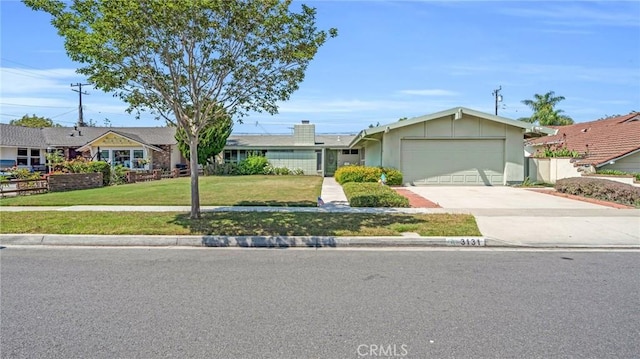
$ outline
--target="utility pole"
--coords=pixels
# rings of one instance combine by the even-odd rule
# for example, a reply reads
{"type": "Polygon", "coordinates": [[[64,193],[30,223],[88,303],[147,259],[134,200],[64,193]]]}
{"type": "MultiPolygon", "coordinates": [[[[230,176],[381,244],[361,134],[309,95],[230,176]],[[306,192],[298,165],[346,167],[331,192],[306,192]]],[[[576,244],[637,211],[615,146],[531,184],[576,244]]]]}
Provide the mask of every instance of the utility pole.
{"type": "Polygon", "coordinates": [[[502,102],[503,98],[502,99],[502,95],[500,95],[501,87],[500,85],[499,88],[494,90],[492,93],[495,99],[495,114],[497,117],[498,113],[498,106],[499,102],[502,102]]]}
{"type": "Polygon", "coordinates": [[[91,84],[88,83],[78,83],[74,84],[71,84],[71,87],[76,87],[80,88],[78,90],[72,89],[72,91],[78,92],[79,96],[79,100],[78,125],[80,127],[84,127],[85,125],[83,118],[82,96],[83,94],[88,95],[90,94],[85,91],[82,91],[82,86],[86,86],[91,84]]]}

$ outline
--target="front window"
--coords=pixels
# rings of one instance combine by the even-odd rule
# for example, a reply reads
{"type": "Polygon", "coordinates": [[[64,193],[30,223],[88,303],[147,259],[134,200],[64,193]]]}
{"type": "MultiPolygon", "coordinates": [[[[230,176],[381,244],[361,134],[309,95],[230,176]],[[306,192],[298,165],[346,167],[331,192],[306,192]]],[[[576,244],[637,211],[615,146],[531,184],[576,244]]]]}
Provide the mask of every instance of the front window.
{"type": "Polygon", "coordinates": [[[121,165],[127,168],[131,168],[131,165],[130,150],[113,150],[113,165],[121,165]]]}
{"type": "Polygon", "coordinates": [[[133,150],[133,168],[140,169],[144,169],[146,164],[146,161],[144,157],[144,151],[142,150],[133,150]]]}
{"type": "Polygon", "coordinates": [[[101,150],[99,156],[100,156],[99,160],[107,162],[110,162],[110,155],[109,150],[101,150]]]}

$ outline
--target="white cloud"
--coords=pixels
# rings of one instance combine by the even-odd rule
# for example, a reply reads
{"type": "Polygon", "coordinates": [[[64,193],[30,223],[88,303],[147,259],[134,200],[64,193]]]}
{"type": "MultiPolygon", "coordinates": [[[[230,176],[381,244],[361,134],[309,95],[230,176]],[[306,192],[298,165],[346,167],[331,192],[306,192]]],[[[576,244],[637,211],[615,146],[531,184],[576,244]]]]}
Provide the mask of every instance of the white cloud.
{"type": "Polygon", "coordinates": [[[441,89],[424,89],[420,90],[403,90],[399,91],[399,93],[408,95],[425,96],[457,96],[458,94],[457,92],[441,89]]]}
{"type": "Polygon", "coordinates": [[[42,97],[38,96],[30,97],[7,97],[3,96],[0,105],[3,108],[31,108],[58,109],[77,108],[78,104],[70,99],[70,100],[48,97],[42,97]]]}
{"type": "Polygon", "coordinates": [[[503,14],[521,17],[532,18],[539,18],[549,23],[566,26],[577,26],[584,27],[593,25],[610,26],[625,26],[636,27],[640,26],[640,21],[638,21],[638,7],[637,3],[631,2],[616,2],[613,6],[611,1],[598,7],[596,2],[582,4],[574,2],[559,3],[547,2],[537,2],[535,8],[531,7],[503,7],[499,8],[498,12],[503,14]]]}

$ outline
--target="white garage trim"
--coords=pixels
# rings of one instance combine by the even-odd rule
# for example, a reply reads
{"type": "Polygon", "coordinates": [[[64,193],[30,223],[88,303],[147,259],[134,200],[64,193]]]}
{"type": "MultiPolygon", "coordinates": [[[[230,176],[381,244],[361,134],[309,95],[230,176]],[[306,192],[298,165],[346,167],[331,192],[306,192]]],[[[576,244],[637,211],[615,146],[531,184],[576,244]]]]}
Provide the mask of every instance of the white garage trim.
{"type": "Polygon", "coordinates": [[[505,181],[505,139],[488,138],[460,139],[453,138],[441,139],[419,139],[403,138],[401,142],[401,168],[405,182],[417,185],[439,184],[444,185],[503,185],[505,181]]]}

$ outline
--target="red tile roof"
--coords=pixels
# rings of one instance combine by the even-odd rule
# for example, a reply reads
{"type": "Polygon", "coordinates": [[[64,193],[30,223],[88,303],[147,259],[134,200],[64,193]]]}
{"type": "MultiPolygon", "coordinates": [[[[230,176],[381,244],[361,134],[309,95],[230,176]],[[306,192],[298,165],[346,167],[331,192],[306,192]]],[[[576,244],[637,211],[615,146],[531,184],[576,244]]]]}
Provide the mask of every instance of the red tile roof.
{"type": "Polygon", "coordinates": [[[564,126],[557,126],[558,131],[556,135],[542,137],[530,140],[526,143],[535,146],[549,145],[553,147],[565,147],[570,150],[574,150],[587,155],[576,163],[579,164],[588,164],[597,166],[631,153],[640,150],[640,113],[634,112],[629,114],[605,119],[564,126]]]}

